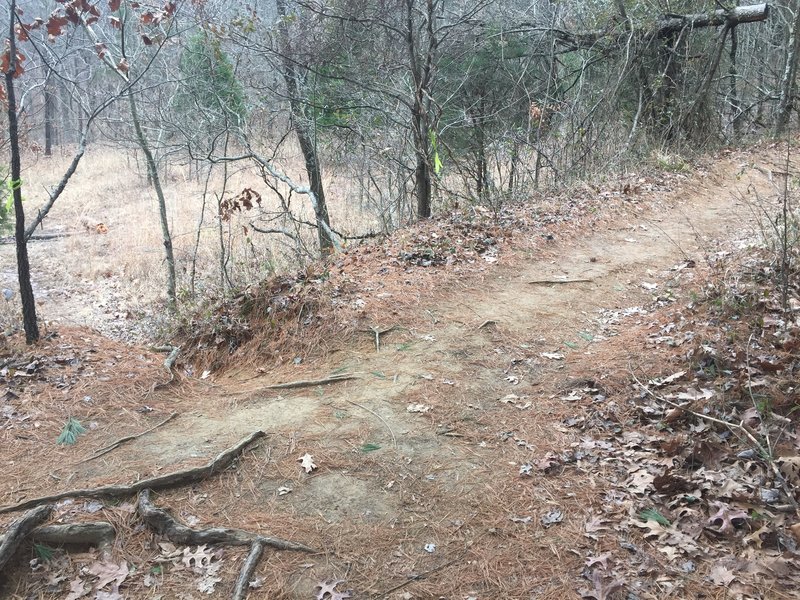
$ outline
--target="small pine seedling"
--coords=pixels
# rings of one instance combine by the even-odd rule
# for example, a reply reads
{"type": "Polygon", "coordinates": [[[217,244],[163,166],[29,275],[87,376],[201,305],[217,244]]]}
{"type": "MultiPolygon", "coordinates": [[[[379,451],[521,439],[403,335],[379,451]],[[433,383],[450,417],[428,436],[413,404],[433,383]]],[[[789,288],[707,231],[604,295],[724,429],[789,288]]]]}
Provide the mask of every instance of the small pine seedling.
{"type": "Polygon", "coordinates": [[[70,445],[75,444],[78,436],[87,431],[76,418],[70,417],[64,426],[57,440],[57,445],[70,445]]]}

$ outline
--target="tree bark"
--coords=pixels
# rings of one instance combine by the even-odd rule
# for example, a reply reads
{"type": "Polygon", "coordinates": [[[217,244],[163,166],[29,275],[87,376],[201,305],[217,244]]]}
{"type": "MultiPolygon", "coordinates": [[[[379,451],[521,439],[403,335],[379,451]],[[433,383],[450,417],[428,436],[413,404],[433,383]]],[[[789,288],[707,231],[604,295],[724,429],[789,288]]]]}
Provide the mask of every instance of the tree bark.
{"type": "Polygon", "coordinates": [[[8,125],[11,156],[11,184],[15,217],[15,237],[18,279],[22,304],[23,324],[27,343],[31,344],[39,340],[39,333],[34,293],[31,282],[24,212],[21,189],[21,162],[19,144],[18,118],[14,82],[17,67],[14,25],[16,12],[16,0],[11,0],[9,16],[9,66],[5,74],[5,79],[8,107],[8,125]]]}
{"type": "Polygon", "coordinates": [[[659,36],[671,35],[685,28],[692,29],[696,28],[721,26],[727,24],[731,27],[738,24],[762,21],[767,19],[770,9],[769,4],[763,3],[752,5],[735,7],[729,10],[719,9],[709,13],[704,13],[676,16],[671,15],[657,22],[656,31],[659,36]]]}
{"type": "Polygon", "coordinates": [[[44,133],[45,141],[44,156],[52,156],[53,134],[53,122],[55,94],[53,88],[53,80],[52,73],[49,68],[43,88],[44,102],[44,133]]]}
{"type": "Polygon", "coordinates": [[[732,27],[730,33],[729,66],[729,86],[730,102],[733,115],[732,119],[733,135],[735,141],[741,137],[742,111],[741,101],[739,97],[737,84],[738,74],[737,66],[738,38],[736,27],[732,27]]]}
{"type": "Polygon", "coordinates": [[[413,103],[411,111],[416,160],[415,177],[415,188],[417,203],[417,217],[421,219],[429,218],[432,214],[432,184],[430,146],[430,129],[427,100],[430,96],[428,88],[432,71],[432,54],[436,45],[433,35],[433,0],[427,0],[427,30],[429,38],[424,64],[420,64],[418,53],[419,38],[414,34],[416,30],[414,16],[418,11],[414,0],[406,0],[406,28],[405,32],[410,74],[413,82],[413,103]]]}
{"type": "Polygon", "coordinates": [[[325,198],[321,164],[319,158],[313,133],[310,127],[301,98],[300,87],[297,70],[291,60],[291,46],[286,21],[287,11],[286,0],[276,0],[276,5],[280,20],[279,28],[280,50],[282,65],[282,75],[288,90],[290,108],[294,127],[304,160],[310,189],[315,198],[314,206],[320,252],[323,257],[327,256],[333,252],[334,244],[329,232],[330,228],[329,215],[325,198]]]}
{"type": "Polygon", "coordinates": [[[159,211],[159,215],[167,269],[167,295],[170,308],[174,310],[177,304],[176,291],[175,258],[166,208],[166,202],[159,176],[156,163],[140,121],[133,90],[128,95],[133,125],[137,141],[145,157],[148,179],[152,184],[156,193],[159,211]]]}
{"type": "Polygon", "coordinates": [[[790,32],[789,50],[787,56],[783,77],[781,83],[778,111],[775,127],[775,135],[779,136],[785,133],[788,127],[793,105],[798,67],[800,59],[800,0],[795,0],[794,5],[795,15],[790,32]]]}

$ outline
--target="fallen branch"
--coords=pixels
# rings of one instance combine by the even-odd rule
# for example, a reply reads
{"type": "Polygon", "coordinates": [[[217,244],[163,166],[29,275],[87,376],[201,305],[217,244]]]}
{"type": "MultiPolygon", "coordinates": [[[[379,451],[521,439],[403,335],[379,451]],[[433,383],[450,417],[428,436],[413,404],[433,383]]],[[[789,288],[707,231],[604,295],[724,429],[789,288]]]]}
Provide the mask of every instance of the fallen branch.
{"type": "Polygon", "coordinates": [[[528,284],[535,285],[558,284],[567,284],[576,283],[593,282],[593,279],[578,278],[576,279],[549,279],[535,280],[527,282],[528,284]]]}
{"type": "Polygon", "coordinates": [[[256,431],[234,446],[224,451],[206,465],[175,472],[139,481],[129,485],[112,485],[95,488],[70,490],[47,496],[31,499],[12,505],[0,507],[0,514],[22,510],[67,498],[76,497],[128,497],[136,494],[145,489],[163,489],[189,483],[194,483],[225,469],[241,454],[246,447],[256,440],[267,435],[262,431],[256,431]]]}
{"type": "Polygon", "coordinates": [[[52,510],[52,506],[40,506],[27,512],[19,519],[11,524],[0,545],[0,574],[20,545],[26,538],[32,530],[46,520],[49,516],[52,510]]]}
{"type": "Polygon", "coordinates": [[[256,542],[263,546],[268,546],[281,550],[299,551],[312,553],[317,551],[305,545],[278,538],[269,537],[239,529],[227,528],[220,527],[195,530],[180,523],[165,510],[157,507],[150,501],[150,489],[144,489],[139,493],[137,511],[147,526],[159,534],[164,536],[174,544],[190,546],[208,544],[218,544],[238,546],[251,545],[256,542]]]}
{"type": "Polygon", "coordinates": [[[234,587],[234,591],[232,596],[232,600],[245,600],[249,587],[249,583],[258,564],[263,553],[263,545],[259,540],[252,543],[250,551],[242,567],[234,587]]]}
{"type": "Polygon", "coordinates": [[[459,556],[438,566],[421,573],[409,576],[406,580],[372,597],[374,600],[385,597],[394,592],[416,581],[420,581],[437,572],[463,559],[466,553],[466,551],[459,556]]]}
{"type": "Polygon", "coordinates": [[[95,546],[99,548],[112,544],[116,536],[116,530],[113,525],[107,522],[86,522],[82,523],[59,524],[40,527],[33,530],[30,535],[33,540],[56,545],[74,544],[95,546]]]}
{"type": "Polygon", "coordinates": [[[358,376],[351,374],[342,374],[338,375],[334,375],[327,378],[316,380],[303,380],[271,385],[261,388],[265,390],[298,389],[298,388],[311,387],[330,384],[348,380],[357,379],[358,376]]]}
{"type": "Polygon", "coordinates": [[[375,337],[376,352],[380,352],[380,336],[390,332],[397,328],[396,326],[392,326],[385,329],[380,329],[375,327],[371,327],[366,330],[362,330],[368,333],[373,333],[375,337]]]}
{"type": "Polygon", "coordinates": [[[394,448],[397,448],[397,444],[395,435],[392,429],[386,420],[374,411],[360,404],[350,400],[346,400],[348,403],[358,407],[372,414],[380,420],[385,426],[388,430],[391,436],[394,448]]]}
{"type": "Polygon", "coordinates": [[[76,464],[81,464],[95,459],[112,451],[124,443],[138,438],[153,431],[175,418],[179,414],[174,411],[171,415],[156,425],[147,430],[137,434],[121,438],[109,445],[94,452],[91,456],[80,461],[76,464]]]}
{"type": "Polygon", "coordinates": [[[169,385],[175,381],[175,374],[173,369],[178,357],[180,353],[180,347],[176,346],[171,348],[170,352],[166,359],[164,360],[163,365],[170,375],[170,379],[166,382],[154,384],[151,390],[151,392],[169,385]]]}
{"type": "MultiPolygon", "coordinates": [[[[28,236],[28,241],[48,241],[56,239],[59,239],[76,235],[76,232],[59,232],[61,233],[40,234],[28,236]]],[[[4,245],[9,244],[14,244],[15,240],[14,236],[0,237],[0,244],[4,245]]]]}

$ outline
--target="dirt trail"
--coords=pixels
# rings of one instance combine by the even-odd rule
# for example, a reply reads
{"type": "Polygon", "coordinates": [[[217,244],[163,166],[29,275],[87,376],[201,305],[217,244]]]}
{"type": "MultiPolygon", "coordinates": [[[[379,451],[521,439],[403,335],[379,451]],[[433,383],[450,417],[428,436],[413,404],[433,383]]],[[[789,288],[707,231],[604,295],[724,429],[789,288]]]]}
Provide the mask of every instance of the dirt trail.
{"type": "MultiPolygon", "coordinates": [[[[131,462],[163,471],[186,459],[205,458],[258,428],[270,433],[268,457],[257,459],[259,475],[242,490],[235,474],[226,479],[241,508],[226,510],[228,499],[214,501],[215,514],[244,527],[236,511],[301,542],[311,528],[338,557],[312,561],[315,566],[290,571],[290,590],[282,582],[284,597],[309,598],[316,582],[336,573],[360,585],[359,598],[384,590],[402,573],[424,573],[475,550],[471,581],[450,581],[447,575],[429,578],[437,596],[477,589],[476,597],[564,597],[573,593],[583,560],[563,553],[578,537],[581,520],[546,539],[536,516],[527,531],[509,530],[509,516],[536,515],[551,505],[576,515],[587,513],[575,492],[597,485],[592,476],[570,485],[541,479],[534,490],[518,477],[519,465],[574,443],[577,435],[558,426],[564,410],[558,397],[588,376],[601,377],[606,340],[614,328],[599,311],[619,311],[649,304],[658,295],[682,296],[692,284],[694,268],[671,269],[690,260],[701,266],[705,256],[718,250],[717,240],[745,239],[751,232],[751,207],[741,200],[753,185],[764,194],[773,191],[766,175],[773,166],[743,169],[736,156],[716,162],[711,172],[691,177],[683,187],[648,208],[631,202],[628,221],[584,232],[576,238],[550,241],[541,254],[522,257],[514,265],[495,269],[479,287],[455,289],[447,301],[421,305],[414,327],[399,328],[383,335],[380,353],[367,333],[361,343],[334,352],[324,361],[281,373],[283,380],[317,378],[339,372],[358,373],[358,380],[293,391],[263,391],[275,376],[246,379],[243,375],[222,378],[175,403],[182,416],[166,426],[131,443],[125,452],[78,466],[71,485],[112,477],[130,469],[131,462]],[[297,456],[309,451],[320,469],[309,477],[298,470],[297,456]],[[381,538],[375,549],[349,546],[366,535],[381,538]],[[530,283],[558,277],[591,281],[559,284],[530,283]],[[493,581],[493,572],[512,569],[513,581],[493,581]],[[437,544],[435,553],[421,550],[427,543],[437,544]],[[493,549],[482,555],[477,547],[493,549]]],[[[411,597],[427,597],[424,586],[411,597]]]]}

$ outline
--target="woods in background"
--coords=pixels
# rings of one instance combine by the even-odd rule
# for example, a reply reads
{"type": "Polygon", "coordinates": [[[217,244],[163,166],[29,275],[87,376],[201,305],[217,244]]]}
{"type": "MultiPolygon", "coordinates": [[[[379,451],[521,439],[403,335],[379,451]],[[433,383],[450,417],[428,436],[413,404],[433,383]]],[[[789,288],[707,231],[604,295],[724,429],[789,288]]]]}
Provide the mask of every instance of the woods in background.
{"type": "MultiPolygon", "coordinates": [[[[679,154],[790,132],[795,122],[797,65],[800,58],[800,0],[737,6],[708,1],[589,0],[582,2],[491,0],[273,0],[249,6],[230,0],[200,0],[149,6],[127,0],[23,0],[6,13],[20,56],[11,61],[7,50],[2,68],[15,77],[20,146],[24,152],[75,153],[77,166],[88,143],[123,149],[141,160],[140,168],[160,206],[169,301],[174,307],[182,289],[191,297],[199,292],[195,281],[205,276],[224,292],[246,285],[232,270],[231,218],[246,216],[246,235],[255,248],[260,236],[279,236],[295,264],[334,252],[351,240],[390,231],[405,223],[456,207],[480,203],[498,211],[504,203],[525,201],[532,190],[566,185],[604,172],[629,169],[655,157],[679,154]],[[177,266],[159,178],[174,165],[182,165],[206,183],[196,242],[212,220],[219,249],[215,274],[198,273],[195,260],[177,266]],[[361,231],[328,207],[331,196],[372,216],[375,227],[361,231]],[[229,174],[245,169],[253,173],[252,185],[236,189],[229,174]],[[345,178],[352,183],[345,190],[334,187],[345,178]]],[[[32,208],[35,228],[48,212],[32,208]]],[[[41,203],[47,208],[59,194],[57,187],[41,203]]]]}

